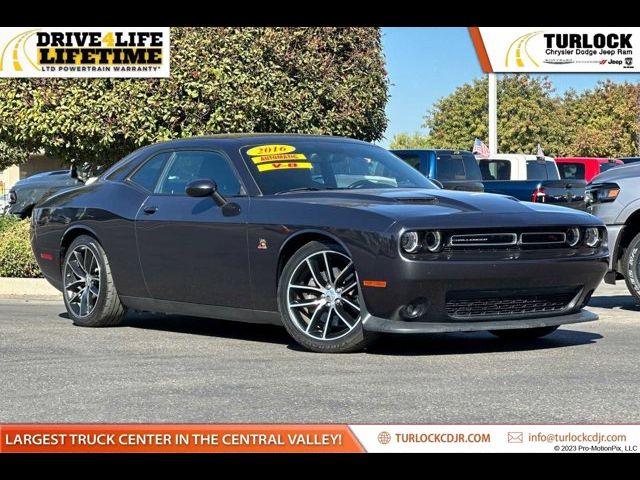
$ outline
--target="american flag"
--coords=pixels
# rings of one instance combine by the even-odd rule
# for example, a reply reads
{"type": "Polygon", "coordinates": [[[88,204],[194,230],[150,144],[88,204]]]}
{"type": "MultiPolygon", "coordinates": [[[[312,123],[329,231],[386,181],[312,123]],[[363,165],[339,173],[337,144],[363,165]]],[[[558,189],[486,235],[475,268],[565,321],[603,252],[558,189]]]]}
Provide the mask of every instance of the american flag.
{"type": "Polygon", "coordinates": [[[476,138],[473,145],[472,153],[477,154],[485,158],[489,156],[489,149],[487,145],[483,142],[480,139],[476,138]]]}
{"type": "Polygon", "coordinates": [[[545,156],[544,152],[540,144],[538,142],[537,148],[536,157],[540,158],[544,158],[545,156]]]}

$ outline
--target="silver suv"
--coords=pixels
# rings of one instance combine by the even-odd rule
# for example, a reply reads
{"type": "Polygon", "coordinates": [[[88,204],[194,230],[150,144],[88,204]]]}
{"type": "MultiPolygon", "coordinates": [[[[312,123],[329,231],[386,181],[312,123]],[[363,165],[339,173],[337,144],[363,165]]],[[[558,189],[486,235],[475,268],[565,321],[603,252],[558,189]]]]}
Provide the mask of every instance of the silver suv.
{"type": "Polygon", "coordinates": [[[615,284],[616,280],[625,279],[629,291],[640,301],[640,164],[636,163],[615,168],[607,171],[593,178],[586,191],[586,200],[589,212],[599,217],[607,226],[610,255],[609,271],[604,278],[606,283],[615,284]]]}

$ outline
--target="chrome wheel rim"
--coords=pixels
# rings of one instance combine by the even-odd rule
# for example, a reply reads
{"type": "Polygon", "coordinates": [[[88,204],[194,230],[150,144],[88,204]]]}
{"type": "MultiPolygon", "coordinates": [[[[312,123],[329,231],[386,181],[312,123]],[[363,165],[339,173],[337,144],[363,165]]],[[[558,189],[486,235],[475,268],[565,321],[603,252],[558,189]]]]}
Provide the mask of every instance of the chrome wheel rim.
{"type": "Polygon", "coordinates": [[[68,255],[65,263],[64,278],[64,292],[67,305],[73,314],[78,317],[85,317],[91,314],[95,309],[100,292],[100,267],[96,256],[90,248],[84,245],[79,245],[68,255]]]}
{"type": "Polygon", "coordinates": [[[345,254],[331,250],[326,250],[310,254],[296,266],[288,284],[287,297],[287,309],[290,318],[298,329],[306,335],[317,340],[328,341],[338,339],[348,334],[360,323],[361,315],[357,275],[351,259],[345,254]]]}

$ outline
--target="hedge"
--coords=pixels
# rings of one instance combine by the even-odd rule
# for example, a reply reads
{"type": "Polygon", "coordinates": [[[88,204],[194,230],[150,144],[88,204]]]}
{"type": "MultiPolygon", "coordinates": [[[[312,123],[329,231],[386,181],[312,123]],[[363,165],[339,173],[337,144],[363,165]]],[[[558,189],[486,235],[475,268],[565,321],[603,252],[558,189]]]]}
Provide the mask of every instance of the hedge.
{"type": "Polygon", "coordinates": [[[29,232],[30,228],[30,219],[19,221],[16,217],[8,216],[0,216],[0,277],[11,277],[36,278],[42,276],[31,249],[29,232]]]}
{"type": "Polygon", "coordinates": [[[352,137],[368,141],[381,139],[387,124],[385,110],[388,94],[388,83],[379,27],[176,27],[171,29],[171,77],[164,79],[64,78],[0,79],[0,167],[25,160],[28,152],[39,152],[65,159],[107,165],[141,146],[174,138],[230,132],[267,132],[329,134],[352,137]]]}

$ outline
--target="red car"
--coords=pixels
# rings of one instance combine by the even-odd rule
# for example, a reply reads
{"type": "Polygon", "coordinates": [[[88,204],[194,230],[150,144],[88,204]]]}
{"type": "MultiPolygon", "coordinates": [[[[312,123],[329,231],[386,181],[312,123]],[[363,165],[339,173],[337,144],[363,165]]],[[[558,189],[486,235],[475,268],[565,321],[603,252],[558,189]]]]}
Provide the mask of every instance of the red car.
{"type": "Polygon", "coordinates": [[[608,158],[580,157],[560,157],[555,159],[561,178],[573,180],[574,179],[584,180],[590,182],[593,177],[609,169],[617,166],[624,165],[623,161],[618,159],[608,158]]]}

